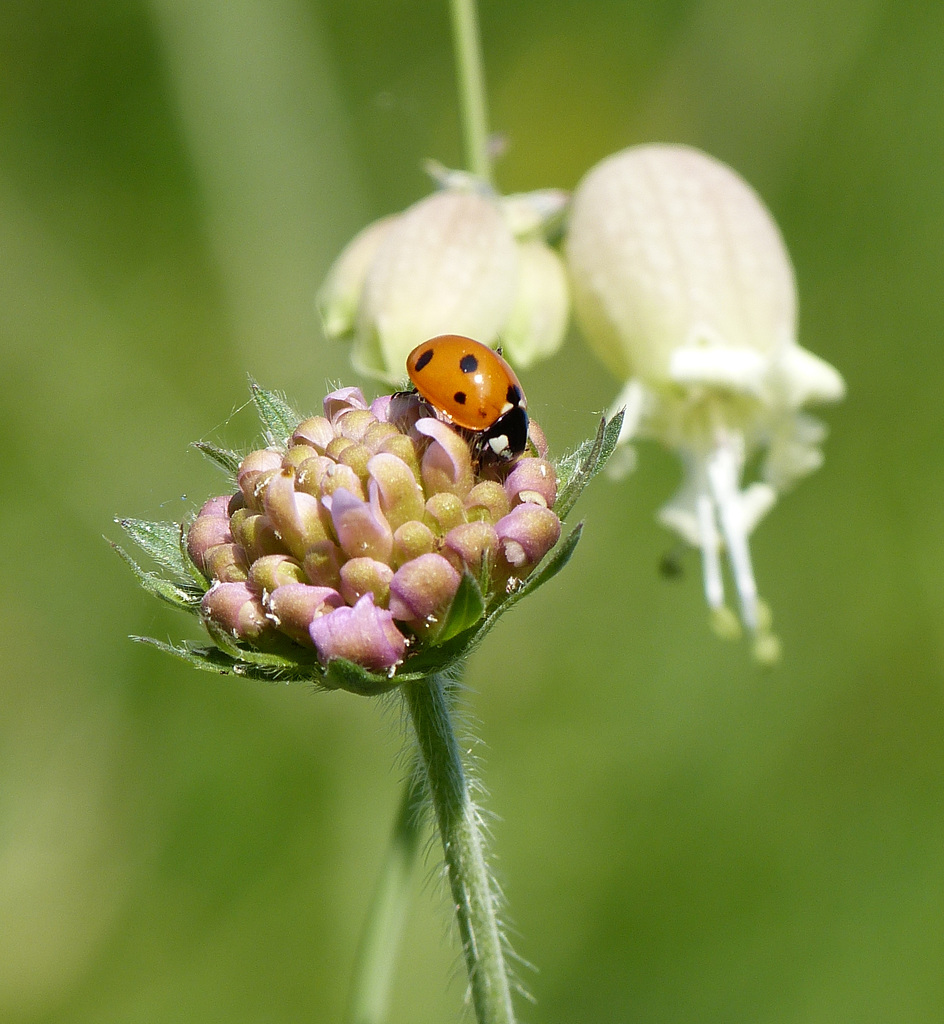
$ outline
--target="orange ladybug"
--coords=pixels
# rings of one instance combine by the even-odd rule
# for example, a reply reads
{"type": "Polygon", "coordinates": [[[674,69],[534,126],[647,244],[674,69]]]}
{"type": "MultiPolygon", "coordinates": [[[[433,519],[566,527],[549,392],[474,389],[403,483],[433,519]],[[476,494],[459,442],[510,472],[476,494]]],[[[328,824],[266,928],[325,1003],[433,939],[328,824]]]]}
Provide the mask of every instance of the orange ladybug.
{"type": "Polygon", "coordinates": [[[527,402],[517,377],[512,369],[499,353],[472,339],[457,335],[442,335],[424,342],[415,348],[407,358],[407,372],[418,393],[434,408],[441,418],[474,434],[482,450],[509,462],[521,455],[527,446],[529,422],[526,410],[527,402]]]}

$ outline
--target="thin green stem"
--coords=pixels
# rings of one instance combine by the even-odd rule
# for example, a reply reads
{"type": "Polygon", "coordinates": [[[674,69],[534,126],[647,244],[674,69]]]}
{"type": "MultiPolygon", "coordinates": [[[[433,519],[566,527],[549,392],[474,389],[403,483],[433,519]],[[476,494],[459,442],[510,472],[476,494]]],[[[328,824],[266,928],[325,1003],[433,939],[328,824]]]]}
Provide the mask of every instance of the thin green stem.
{"type": "Polygon", "coordinates": [[[451,679],[434,674],[423,682],[405,683],[401,689],[415,732],[440,835],[469,979],[473,1006],[478,1024],[514,1024],[515,1020],[501,934],[496,914],[497,897],[484,857],[484,843],[479,812],[472,800],[454,729],[450,707],[451,679]]]}
{"type": "Polygon", "coordinates": [[[450,0],[460,113],[467,170],[492,184],[492,173],[489,152],[488,124],[483,65],[475,0],[450,0]]]}
{"type": "Polygon", "coordinates": [[[409,885],[421,842],[422,826],[420,808],[422,797],[421,772],[414,768],[405,784],[392,835],[370,905],[355,962],[347,1020],[349,1024],[382,1024],[386,1016],[394,964],[409,900],[409,885]]]}

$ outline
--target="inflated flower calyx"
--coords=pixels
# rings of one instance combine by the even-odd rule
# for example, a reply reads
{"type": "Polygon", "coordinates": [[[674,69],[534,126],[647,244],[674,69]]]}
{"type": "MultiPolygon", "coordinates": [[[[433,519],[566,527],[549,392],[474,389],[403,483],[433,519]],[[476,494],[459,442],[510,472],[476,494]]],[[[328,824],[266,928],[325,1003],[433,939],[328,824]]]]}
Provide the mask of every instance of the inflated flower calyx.
{"type": "Polygon", "coordinates": [[[442,188],[400,214],[384,217],[361,231],[340,254],[318,293],[317,303],[327,338],[352,341],[351,361],[357,371],[392,384],[400,383],[406,358],[419,340],[450,332],[471,336],[492,347],[502,345],[510,361],[523,368],[556,352],[563,340],[569,313],[568,283],[561,258],[547,242],[548,234],[557,229],[568,195],[555,189],[501,198],[471,175],[440,170],[434,174],[442,188]]]}
{"type": "Polygon", "coordinates": [[[778,227],[756,193],[727,166],[701,152],[683,146],[653,145],[630,148],[607,158],[587,173],[574,194],[565,249],[577,319],[591,347],[624,385],[613,406],[626,408],[621,441],[651,437],[679,452],[686,473],[678,493],[661,511],[661,520],[702,551],[707,599],[719,624],[730,626],[732,617],[725,607],[721,552],[727,555],[739,596],[741,619],[756,638],[758,657],[769,661],[777,647],[769,631],[769,616],[758,597],[748,547],[748,535],[784,489],[820,465],[823,427],[801,410],[806,404],[839,400],[845,391],[841,376],[831,365],[799,346],[796,337],[796,291],[792,266],[778,227]],[[744,464],[760,451],[760,479],[744,485],[744,464]]]}

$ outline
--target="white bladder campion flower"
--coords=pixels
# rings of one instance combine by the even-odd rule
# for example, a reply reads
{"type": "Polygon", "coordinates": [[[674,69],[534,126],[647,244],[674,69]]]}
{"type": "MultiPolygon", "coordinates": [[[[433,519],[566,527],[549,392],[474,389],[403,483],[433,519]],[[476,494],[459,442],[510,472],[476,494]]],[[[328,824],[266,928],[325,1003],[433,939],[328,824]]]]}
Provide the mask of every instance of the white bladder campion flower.
{"type": "Polygon", "coordinates": [[[560,257],[545,239],[557,227],[568,196],[554,189],[502,197],[474,176],[437,167],[430,169],[442,188],[399,214],[387,216],[365,227],[340,254],[319,291],[317,302],[326,336],[352,342],[351,363],[360,373],[394,384],[402,381],[407,354],[423,339],[447,333],[471,336],[491,346],[502,345],[506,357],[520,369],[556,352],[563,339],[569,313],[567,277],[560,257]]]}
{"type": "Polygon", "coordinates": [[[832,366],[798,345],[796,338],[796,291],[792,265],[777,226],[756,193],[726,165],[692,148],[674,145],[646,145],[627,149],[605,159],[588,172],[574,194],[565,248],[576,316],[592,348],[624,385],[614,405],[627,408],[620,441],[653,437],[679,453],[685,472],[679,492],[660,510],[660,520],[702,551],[706,597],[721,631],[737,631],[737,621],[725,605],[721,555],[726,554],[738,594],[741,620],[753,635],[758,658],[774,660],[778,643],[769,630],[769,614],[759,600],[748,545],[749,534],[783,490],[820,465],[824,426],[801,411],[806,404],[839,400],[845,392],[842,377],[832,366]],[[744,484],[745,462],[762,452],[757,480],[744,484]]]}

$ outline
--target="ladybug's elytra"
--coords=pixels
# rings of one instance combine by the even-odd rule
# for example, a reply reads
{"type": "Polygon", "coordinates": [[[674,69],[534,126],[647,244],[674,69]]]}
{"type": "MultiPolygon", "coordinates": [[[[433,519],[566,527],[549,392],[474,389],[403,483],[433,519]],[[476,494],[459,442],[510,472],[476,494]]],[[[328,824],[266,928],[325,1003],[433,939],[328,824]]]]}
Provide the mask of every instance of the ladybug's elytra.
{"type": "Polygon", "coordinates": [[[407,357],[408,374],[417,391],[445,420],[476,434],[482,450],[509,461],[521,455],[527,446],[529,422],[526,410],[527,402],[515,373],[501,355],[481,343],[460,335],[442,335],[421,343],[407,357]]]}

